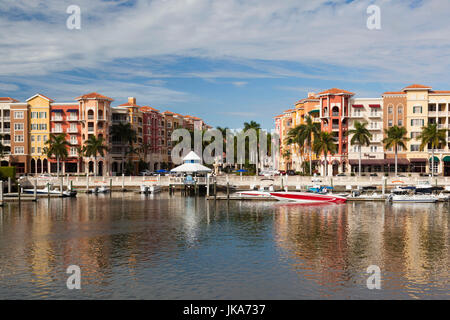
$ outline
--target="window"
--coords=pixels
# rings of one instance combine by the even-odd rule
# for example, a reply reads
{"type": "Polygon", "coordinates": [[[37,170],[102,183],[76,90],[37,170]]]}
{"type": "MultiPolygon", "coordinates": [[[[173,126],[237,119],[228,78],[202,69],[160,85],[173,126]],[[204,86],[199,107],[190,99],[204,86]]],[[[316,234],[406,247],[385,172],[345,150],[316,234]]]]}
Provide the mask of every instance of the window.
{"type": "Polygon", "coordinates": [[[38,147],[37,149],[37,153],[40,154],[42,153],[41,148],[42,147],[38,147]]]}
{"type": "Polygon", "coordinates": [[[24,124],[22,123],[15,123],[14,126],[14,130],[17,131],[23,131],[24,129],[24,124]]]}
{"type": "Polygon", "coordinates": [[[47,130],[47,124],[41,124],[43,123],[39,124],[39,130],[47,130]]]}
{"type": "Polygon", "coordinates": [[[31,124],[31,130],[38,130],[38,124],[31,124]]]}
{"type": "Polygon", "coordinates": [[[424,120],[422,119],[411,119],[411,126],[424,126],[424,120]]]}
{"type": "Polygon", "coordinates": [[[419,151],[420,147],[420,145],[415,144],[411,144],[410,149],[412,152],[417,151],[419,151]]]}
{"type": "Polygon", "coordinates": [[[24,112],[22,111],[15,111],[14,114],[14,118],[17,119],[24,119],[24,112]]]}
{"type": "Polygon", "coordinates": [[[46,118],[47,118],[47,112],[39,112],[39,118],[43,119],[46,118]]]}
{"type": "Polygon", "coordinates": [[[75,147],[71,147],[70,150],[70,155],[73,156],[77,156],[77,148],[75,147]]]}
{"type": "Polygon", "coordinates": [[[388,120],[388,126],[391,127],[393,126],[393,121],[392,120],[388,120]]]}
{"type": "Polygon", "coordinates": [[[41,137],[39,134],[37,137],[37,141],[40,142],[41,141],[41,137]]]}
{"type": "Polygon", "coordinates": [[[14,153],[17,154],[24,154],[24,147],[22,146],[16,146],[14,149],[14,153]]]}
{"type": "Polygon", "coordinates": [[[15,135],[14,137],[14,141],[17,142],[23,142],[24,140],[24,136],[22,135],[15,135]]]}
{"type": "Polygon", "coordinates": [[[422,113],[422,106],[414,106],[413,109],[413,113],[422,113]]]}
{"type": "Polygon", "coordinates": [[[403,126],[403,121],[404,120],[400,119],[398,121],[398,126],[403,126]]]}
{"type": "Polygon", "coordinates": [[[31,153],[34,154],[35,152],[35,148],[33,147],[31,147],[31,153]]]}
{"type": "Polygon", "coordinates": [[[416,139],[417,137],[420,133],[421,132],[411,132],[411,139],[416,139]]]}
{"type": "Polygon", "coordinates": [[[35,136],[33,135],[31,135],[31,142],[34,142],[35,140],[35,136]]]}
{"type": "Polygon", "coordinates": [[[47,140],[47,136],[45,135],[43,135],[43,140],[41,141],[46,142],[47,140]]]}
{"type": "Polygon", "coordinates": [[[370,148],[371,152],[377,152],[377,146],[371,146],[370,148]]]}
{"type": "Polygon", "coordinates": [[[393,113],[393,107],[390,106],[388,109],[388,113],[391,114],[393,113]]]}
{"type": "Polygon", "coordinates": [[[403,112],[403,108],[404,107],[400,106],[398,108],[398,114],[402,114],[403,112]]]}

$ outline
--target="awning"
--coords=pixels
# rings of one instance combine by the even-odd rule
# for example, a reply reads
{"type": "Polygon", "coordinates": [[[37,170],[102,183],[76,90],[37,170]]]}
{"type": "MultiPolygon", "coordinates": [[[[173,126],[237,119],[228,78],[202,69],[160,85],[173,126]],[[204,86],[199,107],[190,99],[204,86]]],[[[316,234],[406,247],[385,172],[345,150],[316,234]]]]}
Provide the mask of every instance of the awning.
{"type": "Polygon", "coordinates": [[[445,156],[443,159],[444,162],[450,162],[450,156],[445,156]]]}
{"type": "Polygon", "coordinates": [[[381,108],[381,105],[379,104],[369,104],[369,107],[374,108],[381,108]]]}
{"type": "MultiPolygon", "coordinates": [[[[439,158],[436,156],[434,156],[434,162],[439,162],[439,158]]],[[[432,162],[432,158],[430,156],[429,160],[430,164],[432,162]]]]}
{"type": "MultiPolygon", "coordinates": [[[[361,165],[384,165],[384,159],[362,159],[361,161],[361,165]]],[[[349,161],[350,166],[351,165],[359,165],[359,160],[351,159],[349,161]]]]}
{"type": "MultiPolygon", "coordinates": [[[[410,163],[411,162],[407,159],[403,158],[398,158],[397,160],[397,164],[400,165],[409,165],[410,163]]],[[[394,165],[395,165],[395,158],[389,158],[385,159],[385,164],[394,165]]]]}
{"type": "Polygon", "coordinates": [[[71,112],[78,112],[78,109],[69,109],[66,111],[71,112]]]}
{"type": "Polygon", "coordinates": [[[352,107],[357,108],[363,108],[364,106],[363,105],[355,104],[353,105],[352,106],[352,107]]]}
{"type": "Polygon", "coordinates": [[[52,109],[51,112],[63,112],[63,110],[61,109],[52,109]]]}
{"type": "Polygon", "coordinates": [[[314,113],[318,113],[321,111],[319,109],[316,109],[312,110],[308,112],[309,114],[314,113]]]}
{"type": "Polygon", "coordinates": [[[427,159],[425,158],[412,158],[410,159],[409,159],[411,163],[423,163],[427,162],[427,159]]]}

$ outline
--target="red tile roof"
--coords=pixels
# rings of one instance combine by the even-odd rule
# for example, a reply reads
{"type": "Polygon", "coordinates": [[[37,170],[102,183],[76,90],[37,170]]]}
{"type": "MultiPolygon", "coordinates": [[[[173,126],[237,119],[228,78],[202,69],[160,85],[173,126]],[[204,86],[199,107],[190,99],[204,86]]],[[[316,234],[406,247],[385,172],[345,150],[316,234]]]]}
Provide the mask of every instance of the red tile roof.
{"type": "Polygon", "coordinates": [[[143,112],[145,112],[154,111],[159,112],[159,110],[149,106],[143,106],[139,109],[143,112]]]}
{"type": "Polygon", "coordinates": [[[100,94],[96,92],[91,92],[93,93],[89,93],[76,98],[75,100],[88,99],[100,99],[105,100],[114,101],[113,99],[106,96],[100,94]]]}
{"type": "Polygon", "coordinates": [[[354,93],[341,89],[335,88],[333,88],[319,93],[318,96],[332,94],[341,94],[354,95],[354,93]]]}
{"type": "Polygon", "coordinates": [[[8,97],[0,97],[0,101],[11,102],[19,102],[18,100],[8,97]]]}
{"type": "Polygon", "coordinates": [[[136,104],[127,102],[127,103],[122,104],[117,107],[135,107],[140,108],[140,106],[136,104]]]}
{"type": "Polygon", "coordinates": [[[442,94],[440,93],[445,94],[446,94],[450,93],[450,91],[431,91],[428,93],[433,94],[442,94]]]}
{"type": "Polygon", "coordinates": [[[401,95],[399,94],[403,95],[406,93],[402,91],[400,92],[384,92],[383,95],[386,94],[401,95]]]}
{"type": "Polygon", "coordinates": [[[403,89],[404,92],[405,90],[406,89],[431,89],[431,87],[418,84],[414,84],[409,86],[408,86],[403,89]]]}

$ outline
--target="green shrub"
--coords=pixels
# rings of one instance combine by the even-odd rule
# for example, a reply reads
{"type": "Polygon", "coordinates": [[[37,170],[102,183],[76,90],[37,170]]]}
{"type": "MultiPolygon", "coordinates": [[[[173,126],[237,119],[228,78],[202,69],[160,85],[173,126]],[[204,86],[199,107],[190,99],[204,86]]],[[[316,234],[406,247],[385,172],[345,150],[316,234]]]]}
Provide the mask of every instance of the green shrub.
{"type": "Polygon", "coordinates": [[[11,179],[15,179],[16,175],[16,168],[12,166],[6,167],[5,165],[4,167],[0,167],[0,177],[2,180],[6,180],[9,176],[11,179]]]}

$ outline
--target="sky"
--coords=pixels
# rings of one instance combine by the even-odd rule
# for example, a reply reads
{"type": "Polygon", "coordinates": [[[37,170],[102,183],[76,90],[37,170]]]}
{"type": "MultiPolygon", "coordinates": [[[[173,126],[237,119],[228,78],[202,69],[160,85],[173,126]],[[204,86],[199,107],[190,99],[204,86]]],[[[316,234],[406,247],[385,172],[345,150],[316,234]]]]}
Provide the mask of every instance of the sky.
{"type": "Polygon", "coordinates": [[[244,122],[257,121],[264,128],[273,128],[273,117],[292,107],[309,92],[317,92],[335,87],[355,92],[357,97],[379,97],[384,91],[397,91],[410,84],[417,83],[431,86],[437,90],[450,90],[448,80],[450,72],[450,0],[278,0],[68,0],[0,0],[0,96],[9,96],[24,101],[38,92],[58,101],[70,101],[83,94],[95,91],[114,98],[113,106],[125,103],[130,96],[136,97],[138,104],[200,117],[213,126],[240,128],[244,122]],[[68,29],[66,23],[70,15],[66,11],[71,4],[80,7],[81,29],[68,29]],[[369,5],[379,5],[381,29],[372,30],[367,27],[369,5]]]}

